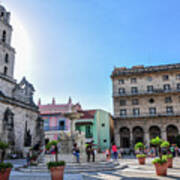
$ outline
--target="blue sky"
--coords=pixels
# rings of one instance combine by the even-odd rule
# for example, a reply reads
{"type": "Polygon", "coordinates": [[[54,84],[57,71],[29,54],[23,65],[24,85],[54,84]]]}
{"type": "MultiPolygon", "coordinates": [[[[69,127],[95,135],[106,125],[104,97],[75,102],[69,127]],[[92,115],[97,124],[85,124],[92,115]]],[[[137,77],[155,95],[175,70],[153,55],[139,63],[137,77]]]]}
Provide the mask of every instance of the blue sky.
{"type": "MultiPolygon", "coordinates": [[[[110,76],[114,66],[125,66],[130,67],[134,65],[152,65],[172,63],[180,63],[180,0],[153,0],[149,1],[139,0],[45,0],[2,0],[6,7],[21,23],[28,34],[32,48],[29,53],[30,55],[18,59],[18,54],[23,53],[23,48],[18,48],[16,59],[16,68],[15,76],[20,80],[21,76],[25,75],[34,85],[36,89],[35,100],[41,97],[43,103],[51,102],[52,97],[56,97],[57,102],[62,103],[66,102],[70,95],[74,102],[80,102],[84,109],[100,108],[112,112],[112,85],[110,76]],[[28,66],[22,65],[21,70],[17,68],[27,59],[29,59],[28,66]]],[[[27,44],[22,41],[23,47],[27,44]]],[[[14,37],[17,41],[19,36],[14,37]]]]}

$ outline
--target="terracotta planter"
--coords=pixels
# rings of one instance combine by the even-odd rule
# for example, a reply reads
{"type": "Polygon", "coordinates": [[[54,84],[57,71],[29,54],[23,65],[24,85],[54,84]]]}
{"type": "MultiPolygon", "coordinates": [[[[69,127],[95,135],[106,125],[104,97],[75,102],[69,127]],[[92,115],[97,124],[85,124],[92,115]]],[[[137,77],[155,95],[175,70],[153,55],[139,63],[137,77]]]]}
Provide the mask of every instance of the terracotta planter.
{"type": "Polygon", "coordinates": [[[162,164],[156,163],[154,164],[156,169],[156,174],[159,176],[166,176],[167,175],[167,171],[168,163],[167,162],[162,164]]]}
{"type": "Polygon", "coordinates": [[[2,179],[3,180],[9,180],[10,172],[11,172],[11,168],[9,168],[5,169],[5,170],[0,172],[0,180],[2,179]]]}
{"type": "Polygon", "coordinates": [[[168,168],[172,168],[173,166],[173,158],[168,158],[168,163],[167,161],[168,165],[168,168]]]}
{"type": "Polygon", "coordinates": [[[51,174],[51,179],[54,180],[63,180],[64,174],[64,170],[65,166],[60,166],[58,167],[54,167],[50,168],[51,174]]]}
{"type": "Polygon", "coordinates": [[[145,159],[147,158],[143,157],[140,157],[142,158],[138,158],[139,163],[140,165],[144,165],[145,163],[145,159]]]}

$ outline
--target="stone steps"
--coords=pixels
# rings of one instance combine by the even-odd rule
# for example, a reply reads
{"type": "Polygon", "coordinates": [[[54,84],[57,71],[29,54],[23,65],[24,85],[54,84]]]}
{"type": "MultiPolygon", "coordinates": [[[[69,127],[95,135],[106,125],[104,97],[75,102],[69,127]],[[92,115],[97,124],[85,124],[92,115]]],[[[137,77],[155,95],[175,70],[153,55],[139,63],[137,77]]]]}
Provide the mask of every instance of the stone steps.
{"type": "MultiPolygon", "coordinates": [[[[127,166],[125,165],[120,165],[117,163],[111,163],[108,162],[104,163],[89,163],[76,164],[78,163],[71,164],[67,164],[65,169],[65,173],[75,173],[92,172],[110,171],[114,170],[127,168],[127,166]]],[[[45,165],[41,165],[39,166],[32,166],[27,168],[23,168],[23,167],[16,168],[17,171],[29,173],[36,172],[40,172],[44,173],[45,172],[49,172],[49,171],[45,165]]]]}

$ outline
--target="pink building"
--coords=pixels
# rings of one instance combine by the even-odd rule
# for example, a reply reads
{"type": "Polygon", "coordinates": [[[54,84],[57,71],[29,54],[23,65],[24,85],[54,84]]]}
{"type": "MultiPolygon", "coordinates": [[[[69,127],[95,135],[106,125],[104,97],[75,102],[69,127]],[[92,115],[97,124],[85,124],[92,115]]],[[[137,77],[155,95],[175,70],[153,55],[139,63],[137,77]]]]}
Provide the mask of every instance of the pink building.
{"type": "Polygon", "coordinates": [[[57,139],[60,131],[70,131],[70,120],[64,116],[65,113],[72,112],[73,109],[73,111],[77,111],[81,110],[81,106],[79,103],[73,104],[71,99],[70,97],[67,103],[68,104],[56,104],[56,102],[54,98],[53,98],[51,104],[47,104],[45,105],[41,104],[41,100],[39,100],[38,104],[40,112],[41,117],[44,119],[44,127],[46,138],[47,139],[57,139]]]}

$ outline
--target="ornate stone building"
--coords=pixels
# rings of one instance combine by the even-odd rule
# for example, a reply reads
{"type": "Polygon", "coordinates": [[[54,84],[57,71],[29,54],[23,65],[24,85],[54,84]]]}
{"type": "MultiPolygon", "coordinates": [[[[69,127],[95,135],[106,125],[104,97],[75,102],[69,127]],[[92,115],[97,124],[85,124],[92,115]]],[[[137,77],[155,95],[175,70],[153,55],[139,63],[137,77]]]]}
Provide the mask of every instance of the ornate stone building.
{"type": "Polygon", "coordinates": [[[19,152],[23,152],[25,147],[29,147],[34,145],[42,140],[43,132],[43,123],[39,117],[39,113],[38,108],[34,103],[33,98],[34,89],[32,85],[24,77],[20,83],[17,83],[14,77],[15,50],[11,45],[12,26],[10,24],[10,13],[6,11],[6,9],[2,6],[0,6],[0,140],[6,141],[11,145],[10,147],[12,151],[19,152]]]}
{"type": "Polygon", "coordinates": [[[140,66],[135,66],[131,68],[115,68],[111,76],[113,84],[113,94],[114,116],[115,138],[115,142],[119,147],[128,148],[132,147],[136,142],[141,141],[148,145],[151,138],[158,136],[173,143],[175,142],[175,138],[180,131],[180,64],[169,64],[171,65],[152,66],[148,67],[140,66]]]}

